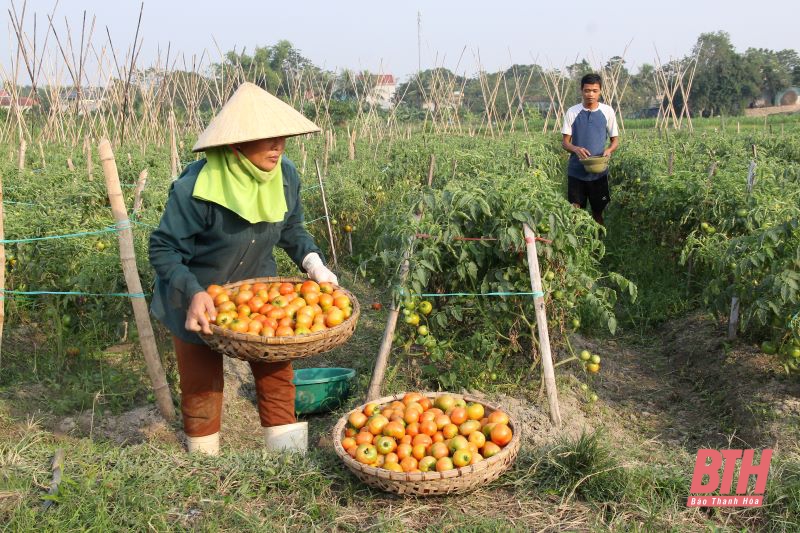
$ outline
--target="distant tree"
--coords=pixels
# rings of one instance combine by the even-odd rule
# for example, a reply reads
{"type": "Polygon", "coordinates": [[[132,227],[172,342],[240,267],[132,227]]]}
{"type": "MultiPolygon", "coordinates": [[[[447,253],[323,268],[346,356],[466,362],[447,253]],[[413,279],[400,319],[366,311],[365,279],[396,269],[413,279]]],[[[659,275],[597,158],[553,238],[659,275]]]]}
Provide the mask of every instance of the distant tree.
{"type": "Polygon", "coordinates": [[[306,58],[287,40],[280,40],[275,45],[256,47],[252,56],[247,54],[245,50],[238,52],[234,50],[227,52],[223,63],[213,65],[218,75],[224,70],[230,73],[240,70],[246,79],[279,96],[287,96],[291,93],[292,87],[291,80],[307,70],[319,70],[311,61],[306,58]]]}
{"type": "Polygon", "coordinates": [[[760,74],[755,64],[744,57],[736,53],[727,32],[719,31],[712,33],[704,33],[699,36],[692,52],[699,59],[690,98],[690,108],[694,114],[706,116],[724,114],[737,115],[760,94],[760,74]]]}
{"type": "Polygon", "coordinates": [[[792,70],[786,62],[781,60],[779,53],[766,49],[758,49],[750,48],[745,52],[745,57],[760,74],[760,89],[766,100],[771,104],[778,92],[788,87],[792,81],[792,70]]]}

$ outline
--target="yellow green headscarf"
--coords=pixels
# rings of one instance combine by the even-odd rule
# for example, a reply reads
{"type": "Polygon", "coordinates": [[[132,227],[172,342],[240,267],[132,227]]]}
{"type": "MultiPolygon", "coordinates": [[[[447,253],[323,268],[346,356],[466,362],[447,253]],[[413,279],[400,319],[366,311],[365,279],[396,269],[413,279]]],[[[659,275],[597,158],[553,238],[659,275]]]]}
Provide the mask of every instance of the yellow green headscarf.
{"type": "Polygon", "coordinates": [[[250,223],[282,221],[287,210],[283,187],[282,166],[282,156],[273,170],[269,171],[261,170],[242,154],[228,147],[218,147],[206,151],[206,163],[199,173],[193,192],[193,197],[213,202],[232,210],[250,223]]]}

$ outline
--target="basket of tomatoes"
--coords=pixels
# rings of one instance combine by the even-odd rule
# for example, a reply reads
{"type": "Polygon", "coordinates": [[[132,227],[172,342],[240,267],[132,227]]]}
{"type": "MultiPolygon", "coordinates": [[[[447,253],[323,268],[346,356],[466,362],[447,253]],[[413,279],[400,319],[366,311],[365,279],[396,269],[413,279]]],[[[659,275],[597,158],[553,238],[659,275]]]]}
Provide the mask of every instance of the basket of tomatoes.
{"type": "Polygon", "coordinates": [[[348,469],[367,485],[389,492],[422,496],[452,494],[471,490],[496,479],[511,466],[519,451],[522,430],[502,408],[473,397],[442,393],[410,392],[381,398],[357,408],[341,418],[333,430],[334,449],[348,469]]]}
{"type": "Polygon", "coordinates": [[[296,278],[266,277],[245,280],[224,285],[211,285],[206,290],[214,301],[217,313],[215,321],[211,325],[211,335],[200,334],[201,338],[213,349],[231,357],[249,361],[275,362],[301,358],[325,352],[346,342],[353,335],[360,313],[360,306],[355,296],[344,288],[328,283],[296,278]]]}

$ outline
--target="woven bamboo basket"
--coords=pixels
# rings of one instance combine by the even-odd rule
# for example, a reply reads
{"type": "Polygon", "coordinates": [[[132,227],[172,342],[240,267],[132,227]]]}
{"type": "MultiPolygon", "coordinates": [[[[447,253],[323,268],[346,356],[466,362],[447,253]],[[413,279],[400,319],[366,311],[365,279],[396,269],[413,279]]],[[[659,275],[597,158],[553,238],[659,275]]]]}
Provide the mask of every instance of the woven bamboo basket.
{"type": "MultiPolygon", "coordinates": [[[[355,476],[368,485],[381,490],[402,495],[430,496],[460,493],[472,490],[496,479],[511,466],[519,451],[521,440],[521,427],[510,418],[509,425],[513,432],[512,440],[497,454],[474,464],[441,472],[402,473],[363,464],[351,457],[341,445],[347,423],[349,412],[334,427],[332,434],[336,453],[355,476]]],[[[484,404],[486,415],[497,410],[504,410],[497,406],[488,403],[478,398],[467,395],[457,395],[468,401],[484,404]]],[[[403,393],[392,396],[384,397],[369,403],[385,404],[402,399],[403,393]]],[[[432,399],[445,393],[427,392],[423,395],[432,399]]],[[[356,409],[363,410],[366,403],[356,409]]]]}
{"type": "MultiPolygon", "coordinates": [[[[302,358],[326,352],[346,342],[354,333],[360,313],[360,304],[352,293],[341,287],[337,287],[349,297],[353,307],[351,316],[340,324],[326,330],[302,335],[281,337],[266,337],[234,332],[211,324],[212,335],[200,334],[201,338],[213,349],[228,356],[248,361],[265,362],[276,362],[302,358]]],[[[280,282],[301,283],[306,279],[277,277],[265,277],[244,280],[224,285],[225,289],[231,289],[246,283],[252,284],[257,282],[270,283],[280,282]]]]}

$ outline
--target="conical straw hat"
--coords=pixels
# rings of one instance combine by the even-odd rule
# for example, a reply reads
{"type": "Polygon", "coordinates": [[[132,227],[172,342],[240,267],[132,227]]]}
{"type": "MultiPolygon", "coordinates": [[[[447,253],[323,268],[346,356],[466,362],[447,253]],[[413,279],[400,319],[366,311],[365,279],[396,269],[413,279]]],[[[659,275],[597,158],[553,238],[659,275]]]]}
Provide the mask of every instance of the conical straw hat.
{"type": "Polygon", "coordinates": [[[320,128],[292,107],[253,83],[244,82],[235,92],[199,137],[193,148],[195,152],[212,147],[270,138],[292,136],[320,131],[320,128]]]}

